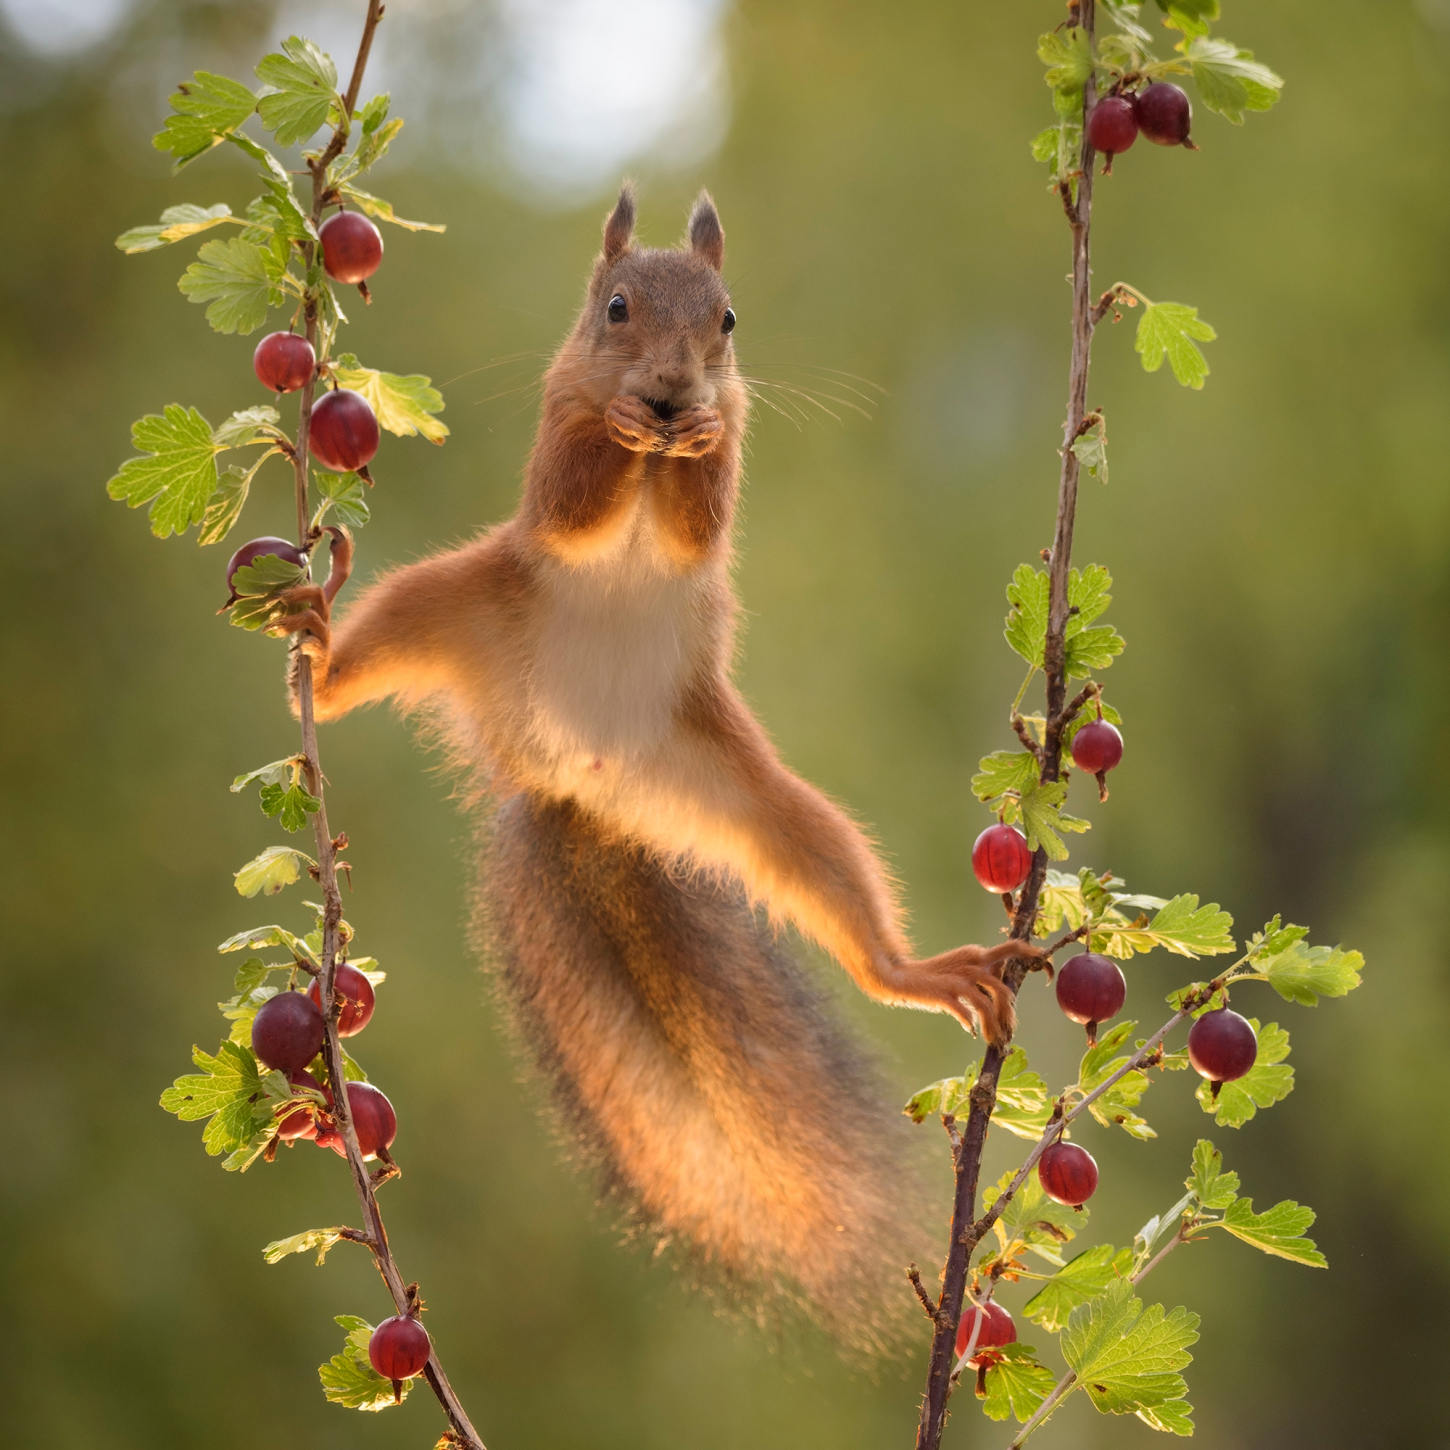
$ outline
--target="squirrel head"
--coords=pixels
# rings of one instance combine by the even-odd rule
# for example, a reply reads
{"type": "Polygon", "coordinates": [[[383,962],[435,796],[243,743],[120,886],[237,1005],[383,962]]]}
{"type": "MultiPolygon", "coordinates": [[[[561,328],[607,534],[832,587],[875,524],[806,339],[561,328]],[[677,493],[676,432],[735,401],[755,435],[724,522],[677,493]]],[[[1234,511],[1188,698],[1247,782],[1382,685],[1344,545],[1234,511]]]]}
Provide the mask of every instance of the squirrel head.
{"type": "Polygon", "coordinates": [[[611,397],[622,394],[644,398],[663,418],[692,405],[718,406],[722,391],[735,385],[736,371],[732,335],[735,318],[721,273],[725,236],[709,192],[701,191],[690,214],[684,241],[679,249],[647,249],[634,246],[635,200],[632,186],[627,182],[604,226],[603,248],[595,264],[584,309],[570,338],[575,384],[603,407],[611,397]]]}

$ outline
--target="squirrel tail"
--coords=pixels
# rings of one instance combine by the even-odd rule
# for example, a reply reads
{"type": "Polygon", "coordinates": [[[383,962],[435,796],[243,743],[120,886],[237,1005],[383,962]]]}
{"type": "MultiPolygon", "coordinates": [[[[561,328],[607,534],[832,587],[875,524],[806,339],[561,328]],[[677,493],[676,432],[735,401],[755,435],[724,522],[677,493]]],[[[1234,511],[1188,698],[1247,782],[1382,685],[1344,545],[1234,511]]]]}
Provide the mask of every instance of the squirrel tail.
{"type": "Polygon", "coordinates": [[[482,932],[516,1022],[554,1086],[554,1102],[582,1157],[601,1169],[605,1185],[638,1226],[686,1249],[695,1266],[761,1311],[773,1300],[806,1308],[848,1349],[871,1354],[892,1348],[912,1299],[903,1273],[908,1259],[922,1254],[921,1205],[908,1124],[887,1100],[873,1066],[738,889],[670,864],[610,834],[579,806],[524,793],[502,802],[486,840],[482,887],[482,932]]]}

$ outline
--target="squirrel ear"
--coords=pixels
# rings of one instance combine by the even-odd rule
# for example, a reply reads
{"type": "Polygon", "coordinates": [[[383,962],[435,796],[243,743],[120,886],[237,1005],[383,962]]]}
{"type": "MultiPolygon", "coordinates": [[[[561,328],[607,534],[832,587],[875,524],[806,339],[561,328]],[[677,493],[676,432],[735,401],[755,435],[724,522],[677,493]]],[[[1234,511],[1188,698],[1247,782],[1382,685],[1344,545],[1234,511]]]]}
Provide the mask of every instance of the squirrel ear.
{"type": "Polygon", "coordinates": [[[716,208],[707,190],[702,190],[695,203],[689,219],[687,233],[691,248],[718,271],[722,268],[724,249],[724,234],[716,208]]]}
{"type": "Polygon", "coordinates": [[[630,245],[632,240],[636,214],[634,189],[631,181],[625,181],[622,186],[617,203],[606,221],[604,229],[604,260],[613,263],[630,245]]]}

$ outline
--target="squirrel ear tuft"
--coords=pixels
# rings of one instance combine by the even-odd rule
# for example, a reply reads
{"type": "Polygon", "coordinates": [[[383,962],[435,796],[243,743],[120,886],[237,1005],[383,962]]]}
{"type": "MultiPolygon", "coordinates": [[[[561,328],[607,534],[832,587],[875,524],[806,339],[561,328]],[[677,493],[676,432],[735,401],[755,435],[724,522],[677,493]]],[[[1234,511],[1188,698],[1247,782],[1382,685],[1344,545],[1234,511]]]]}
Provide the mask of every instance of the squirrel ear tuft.
{"type": "Polygon", "coordinates": [[[708,191],[701,190],[690,215],[687,232],[691,249],[709,263],[718,272],[723,265],[724,245],[724,234],[716,208],[708,191]]]}
{"type": "Polygon", "coordinates": [[[605,222],[604,233],[604,257],[606,262],[612,263],[629,247],[632,241],[636,215],[635,198],[633,183],[627,180],[622,185],[617,203],[605,222]]]}

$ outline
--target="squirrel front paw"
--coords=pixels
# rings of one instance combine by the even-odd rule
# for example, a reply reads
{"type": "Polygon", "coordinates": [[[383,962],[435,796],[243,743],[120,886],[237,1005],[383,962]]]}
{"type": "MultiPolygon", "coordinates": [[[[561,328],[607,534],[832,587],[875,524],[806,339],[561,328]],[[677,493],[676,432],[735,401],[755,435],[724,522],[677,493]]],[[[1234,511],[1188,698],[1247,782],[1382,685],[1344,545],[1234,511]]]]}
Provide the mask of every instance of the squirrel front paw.
{"type": "Polygon", "coordinates": [[[668,442],[663,451],[669,456],[696,458],[706,455],[716,447],[723,436],[725,426],[718,410],[702,405],[695,405],[680,412],[667,424],[668,442]]]}
{"type": "Polygon", "coordinates": [[[659,453],[665,451],[669,441],[666,426],[650,406],[641,398],[631,395],[618,395],[611,400],[605,412],[606,430],[613,441],[634,452],[647,453],[659,453]]]}
{"type": "Polygon", "coordinates": [[[298,649],[317,662],[324,660],[330,648],[330,602],[322,588],[314,584],[303,584],[282,592],[277,599],[290,611],[274,619],[266,628],[266,632],[275,637],[299,634],[298,649]]]}

